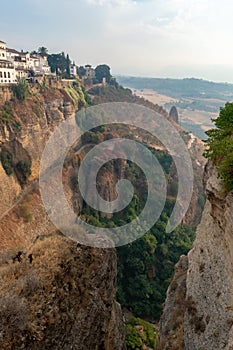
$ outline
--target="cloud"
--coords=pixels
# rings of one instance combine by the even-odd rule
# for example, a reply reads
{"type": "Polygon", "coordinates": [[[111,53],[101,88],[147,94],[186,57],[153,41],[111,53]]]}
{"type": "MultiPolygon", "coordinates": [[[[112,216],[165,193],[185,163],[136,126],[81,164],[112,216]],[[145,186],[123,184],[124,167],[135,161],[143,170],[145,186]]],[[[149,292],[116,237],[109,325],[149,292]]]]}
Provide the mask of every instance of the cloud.
{"type": "Polygon", "coordinates": [[[116,6],[126,6],[136,4],[136,1],[130,0],[87,0],[87,3],[92,4],[98,6],[109,6],[107,7],[116,6]]]}
{"type": "Polygon", "coordinates": [[[70,53],[71,58],[80,64],[89,63],[95,64],[107,62],[115,72],[128,74],[155,75],[165,71],[167,66],[182,67],[188,66],[188,72],[193,66],[203,67],[203,72],[208,65],[213,66],[217,64],[230,64],[233,60],[233,48],[230,44],[232,39],[233,25],[232,19],[233,5],[232,0],[99,0],[34,0],[23,0],[13,7],[5,1],[4,6],[4,13],[10,13],[9,22],[2,20],[0,24],[0,30],[3,39],[16,48],[32,49],[44,45],[56,52],[63,50],[70,53]]]}

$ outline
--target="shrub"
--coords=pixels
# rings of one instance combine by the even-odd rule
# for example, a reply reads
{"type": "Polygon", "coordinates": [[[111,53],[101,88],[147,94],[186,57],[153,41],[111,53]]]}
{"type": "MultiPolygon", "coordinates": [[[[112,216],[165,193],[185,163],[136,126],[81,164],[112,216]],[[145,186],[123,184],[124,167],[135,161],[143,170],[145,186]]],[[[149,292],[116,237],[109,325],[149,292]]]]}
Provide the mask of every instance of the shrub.
{"type": "Polygon", "coordinates": [[[31,174],[31,165],[29,161],[20,161],[16,164],[16,168],[19,173],[20,173],[22,181],[25,182],[26,182],[26,181],[31,174]]]}
{"type": "Polygon", "coordinates": [[[33,295],[36,291],[42,287],[42,285],[39,276],[36,275],[36,272],[34,272],[30,271],[30,275],[29,273],[25,275],[25,276],[23,279],[22,296],[23,295],[27,297],[33,295]]]}
{"type": "Polygon", "coordinates": [[[33,218],[33,214],[30,212],[30,208],[26,205],[21,205],[20,208],[20,215],[24,218],[25,222],[31,222],[33,218]]]}
{"type": "Polygon", "coordinates": [[[12,155],[8,150],[4,149],[6,150],[2,150],[2,152],[0,154],[0,159],[3,167],[5,171],[8,176],[12,174],[13,170],[12,157],[12,155]]]}
{"type": "Polygon", "coordinates": [[[156,344],[157,340],[157,333],[155,327],[151,324],[139,318],[131,317],[133,318],[129,319],[126,325],[126,344],[128,349],[140,349],[143,344],[143,343],[147,346],[152,349],[155,349],[156,344]],[[140,331],[138,327],[140,327],[142,331],[140,331]]]}
{"type": "Polygon", "coordinates": [[[13,92],[15,97],[20,101],[25,101],[27,98],[29,94],[29,87],[28,83],[25,78],[19,78],[17,79],[17,83],[13,88],[13,92]]]}
{"type": "Polygon", "coordinates": [[[14,333],[18,330],[23,330],[26,328],[27,324],[27,310],[28,308],[26,302],[21,298],[15,295],[12,296],[4,296],[0,297],[0,328],[7,333],[13,334],[14,333]]]}

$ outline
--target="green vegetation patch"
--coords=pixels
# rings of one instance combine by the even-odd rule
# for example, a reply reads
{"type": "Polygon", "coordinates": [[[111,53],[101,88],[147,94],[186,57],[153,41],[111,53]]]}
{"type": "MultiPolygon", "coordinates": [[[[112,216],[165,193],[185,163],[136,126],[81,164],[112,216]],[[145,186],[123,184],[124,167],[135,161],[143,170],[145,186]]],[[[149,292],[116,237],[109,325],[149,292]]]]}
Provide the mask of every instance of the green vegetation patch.
{"type": "Polygon", "coordinates": [[[24,78],[18,78],[17,80],[17,84],[13,86],[13,91],[14,95],[17,100],[22,102],[26,100],[30,93],[29,85],[26,79],[24,78]]]}
{"type": "Polygon", "coordinates": [[[20,122],[17,121],[13,111],[12,107],[9,102],[6,102],[4,106],[0,109],[0,125],[11,125],[15,127],[16,128],[20,128],[20,122]]]}
{"type": "Polygon", "coordinates": [[[141,350],[143,345],[145,345],[151,349],[155,349],[156,348],[157,336],[157,331],[155,327],[150,323],[138,318],[133,317],[127,321],[126,326],[126,342],[127,350],[141,350]]]}
{"type": "MultiPolygon", "coordinates": [[[[139,239],[127,245],[117,248],[118,266],[117,299],[122,305],[133,312],[136,316],[155,321],[159,319],[165,299],[167,290],[174,272],[174,267],[182,254],[187,254],[191,248],[194,237],[194,229],[186,225],[177,227],[173,233],[166,233],[166,226],[175,203],[175,197],[173,198],[170,193],[165,205],[164,210],[159,219],[151,229],[139,239]]],[[[101,213],[88,206],[84,202],[82,213],[82,219],[92,225],[99,227],[116,227],[123,226],[133,220],[140,214],[143,209],[147,199],[147,187],[143,178],[143,174],[140,168],[135,164],[128,161],[125,170],[125,177],[133,184],[135,191],[133,198],[128,207],[118,213],[114,213],[110,218],[106,217],[102,217],[101,213]]],[[[168,176],[172,164],[172,160],[170,156],[164,152],[155,151],[161,165],[168,176]]],[[[101,175],[104,179],[104,171],[106,171],[106,175],[113,170],[116,175],[119,169],[122,165],[119,160],[115,160],[106,164],[101,175]]],[[[176,189],[176,179],[172,180],[171,186],[175,195],[176,189]]],[[[99,178],[97,176],[97,186],[100,193],[103,193],[103,183],[98,187],[99,178]]]]}
{"type": "Polygon", "coordinates": [[[11,153],[7,150],[5,149],[1,151],[0,155],[0,159],[3,167],[5,171],[8,176],[12,174],[13,170],[12,158],[13,158],[11,153]]]}
{"type": "Polygon", "coordinates": [[[219,177],[223,179],[224,187],[226,191],[233,190],[233,103],[226,102],[225,107],[220,108],[219,118],[213,119],[216,129],[211,129],[205,133],[210,137],[206,140],[206,144],[208,147],[204,154],[206,157],[212,160],[218,171],[219,177]]]}

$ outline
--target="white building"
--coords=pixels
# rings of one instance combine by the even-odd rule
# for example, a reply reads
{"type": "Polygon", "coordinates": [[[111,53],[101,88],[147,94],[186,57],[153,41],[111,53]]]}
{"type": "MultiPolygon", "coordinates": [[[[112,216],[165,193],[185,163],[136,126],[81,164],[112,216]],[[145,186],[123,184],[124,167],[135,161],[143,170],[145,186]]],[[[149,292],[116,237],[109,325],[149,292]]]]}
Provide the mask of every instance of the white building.
{"type": "Polygon", "coordinates": [[[0,84],[11,84],[15,83],[17,79],[16,76],[16,72],[15,67],[11,60],[8,60],[7,56],[6,43],[2,41],[0,41],[0,84]]]}
{"type": "Polygon", "coordinates": [[[73,79],[74,78],[77,76],[77,65],[76,67],[75,62],[74,62],[70,64],[70,75],[73,79]]]}
{"type": "Polygon", "coordinates": [[[21,52],[14,49],[6,48],[6,43],[0,40],[0,84],[9,84],[16,83],[18,77],[22,78],[23,77],[27,79],[33,74],[35,76],[40,76],[51,75],[51,70],[48,64],[47,57],[43,57],[39,55],[32,55],[28,52],[21,51],[21,52]]]}
{"type": "Polygon", "coordinates": [[[51,75],[51,70],[49,64],[48,66],[48,62],[47,57],[43,57],[39,55],[31,55],[30,58],[29,62],[29,66],[28,68],[33,71],[35,75],[51,75]]]}

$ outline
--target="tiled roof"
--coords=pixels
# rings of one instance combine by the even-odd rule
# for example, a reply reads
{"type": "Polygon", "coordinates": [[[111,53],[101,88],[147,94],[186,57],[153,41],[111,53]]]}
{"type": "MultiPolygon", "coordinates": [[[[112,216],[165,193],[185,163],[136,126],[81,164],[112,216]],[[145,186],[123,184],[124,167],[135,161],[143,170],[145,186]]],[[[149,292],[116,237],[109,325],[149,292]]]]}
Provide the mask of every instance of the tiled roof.
{"type": "Polygon", "coordinates": [[[20,54],[21,53],[14,49],[7,48],[7,52],[16,53],[16,54],[20,54]]]}
{"type": "Polygon", "coordinates": [[[7,44],[5,42],[0,40],[0,43],[7,44]]]}
{"type": "Polygon", "coordinates": [[[20,55],[24,55],[30,53],[28,52],[18,51],[14,49],[8,48],[7,47],[7,52],[14,53],[20,55]]]}

